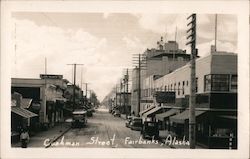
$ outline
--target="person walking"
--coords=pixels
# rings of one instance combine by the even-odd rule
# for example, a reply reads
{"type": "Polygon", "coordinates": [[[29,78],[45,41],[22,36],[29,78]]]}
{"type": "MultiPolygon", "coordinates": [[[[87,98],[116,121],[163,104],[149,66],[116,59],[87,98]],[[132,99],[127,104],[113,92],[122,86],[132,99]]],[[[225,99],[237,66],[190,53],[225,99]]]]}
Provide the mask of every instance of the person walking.
{"type": "Polygon", "coordinates": [[[27,130],[26,129],[22,129],[21,136],[20,134],[21,147],[23,148],[27,148],[27,145],[29,141],[29,135],[27,130]]]}

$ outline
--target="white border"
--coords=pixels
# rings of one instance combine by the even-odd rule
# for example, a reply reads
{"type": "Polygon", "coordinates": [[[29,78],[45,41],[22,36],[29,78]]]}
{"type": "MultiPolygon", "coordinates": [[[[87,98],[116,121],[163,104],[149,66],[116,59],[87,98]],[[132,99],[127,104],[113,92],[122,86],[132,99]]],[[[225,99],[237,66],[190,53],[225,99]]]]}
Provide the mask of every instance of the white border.
{"type": "Polygon", "coordinates": [[[238,158],[248,158],[249,144],[249,59],[249,25],[248,21],[249,17],[249,6],[248,1],[176,1],[91,1],[25,1],[2,1],[1,10],[1,84],[1,116],[1,158],[86,158],[169,158],[238,158]],[[10,148],[10,91],[11,59],[8,53],[12,52],[11,37],[11,31],[13,27],[10,22],[12,11],[27,11],[60,12],[134,12],[175,13],[213,13],[238,14],[238,72],[239,82],[238,87],[239,91],[238,96],[238,138],[238,150],[201,150],[197,149],[193,150],[179,149],[107,149],[79,148],[73,149],[69,148],[45,149],[36,148],[20,149],[10,148]]]}

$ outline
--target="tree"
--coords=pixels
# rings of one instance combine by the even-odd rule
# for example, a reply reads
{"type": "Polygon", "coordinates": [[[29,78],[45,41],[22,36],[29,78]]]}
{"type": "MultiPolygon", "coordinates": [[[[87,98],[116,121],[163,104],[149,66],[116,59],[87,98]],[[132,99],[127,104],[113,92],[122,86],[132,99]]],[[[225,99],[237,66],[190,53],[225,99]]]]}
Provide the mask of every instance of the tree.
{"type": "Polygon", "coordinates": [[[90,101],[93,105],[94,106],[99,106],[100,105],[100,101],[98,100],[96,95],[95,92],[92,91],[90,95],[90,101]]]}

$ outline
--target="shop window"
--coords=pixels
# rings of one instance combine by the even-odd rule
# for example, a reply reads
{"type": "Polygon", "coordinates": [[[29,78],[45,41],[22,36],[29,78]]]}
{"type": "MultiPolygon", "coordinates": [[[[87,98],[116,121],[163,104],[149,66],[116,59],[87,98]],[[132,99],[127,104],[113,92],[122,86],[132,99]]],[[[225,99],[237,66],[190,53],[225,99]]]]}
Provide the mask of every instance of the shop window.
{"type": "Polygon", "coordinates": [[[231,75],[231,91],[237,91],[237,75],[231,75]]]}
{"type": "Polygon", "coordinates": [[[224,136],[225,137],[230,135],[230,129],[226,128],[215,128],[212,133],[212,136],[223,137],[224,136]]]}
{"type": "Polygon", "coordinates": [[[204,90],[207,91],[229,91],[229,75],[218,74],[215,74],[211,75],[206,75],[204,79],[204,85],[205,83],[204,90]]]}
{"type": "Polygon", "coordinates": [[[229,75],[215,74],[217,75],[212,75],[212,83],[211,85],[212,91],[229,91],[229,75]]]}

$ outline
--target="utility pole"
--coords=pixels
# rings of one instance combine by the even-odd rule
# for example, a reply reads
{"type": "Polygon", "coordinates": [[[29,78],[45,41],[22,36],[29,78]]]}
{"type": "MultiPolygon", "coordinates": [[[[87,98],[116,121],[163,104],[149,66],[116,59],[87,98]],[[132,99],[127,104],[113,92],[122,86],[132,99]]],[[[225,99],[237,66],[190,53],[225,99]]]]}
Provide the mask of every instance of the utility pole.
{"type": "Polygon", "coordinates": [[[129,97],[128,94],[128,84],[129,80],[128,67],[126,73],[126,79],[125,77],[126,81],[126,119],[128,115],[128,104],[129,106],[128,100],[129,102],[128,97],[129,97]]]}
{"type": "Polygon", "coordinates": [[[86,82],[81,84],[85,84],[85,91],[86,103],[87,105],[87,96],[88,88],[88,84],[91,84],[86,82]]]}
{"type": "Polygon", "coordinates": [[[122,104],[121,98],[122,100],[122,80],[120,80],[120,98],[119,96],[120,102],[120,108],[122,104]]]}
{"type": "Polygon", "coordinates": [[[85,84],[85,95],[87,99],[87,97],[88,85],[89,84],[91,84],[86,82],[81,84],[85,84]]]}
{"type": "Polygon", "coordinates": [[[137,59],[133,60],[134,64],[136,65],[136,69],[138,69],[138,98],[137,100],[138,104],[137,102],[138,106],[138,113],[140,112],[141,96],[141,70],[145,69],[146,65],[146,61],[141,54],[134,54],[138,56],[133,57],[137,59]]]}
{"type": "Polygon", "coordinates": [[[123,82],[123,105],[126,116],[127,118],[127,114],[126,103],[125,99],[126,101],[126,94],[125,96],[126,91],[125,93],[126,87],[125,89],[126,85],[126,80],[124,75],[123,82]]]}
{"type": "Polygon", "coordinates": [[[189,108],[189,135],[190,149],[195,149],[196,139],[196,128],[195,109],[195,104],[196,94],[195,96],[196,90],[196,71],[195,73],[196,65],[196,57],[198,52],[196,48],[196,14],[191,14],[187,19],[187,20],[191,19],[191,22],[190,22],[186,25],[189,26],[191,25],[190,29],[188,29],[187,33],[191,33],[186,38],[191,40],[185,44],[187,45],[191,44],[191,59],[190,66],[191,70],[190,83],[190,89],[189,108]]]}
{"type": "Polygon", "coordinates": [[[116,100],[115,103],[116,101],[115,106],[116,108],[117,106],[117,83],[115,88],[116,90],[116,95],[115,93],[116,97],[115,96],[116,100]]]}
{"type": "Polygon", "coordinates": [[[82,65],[84,64],[79,64],[73,63],[75,64],[66,64],[68,65],[72,65],[74,70],[74,74],[73,83],[73,111],[74,111],[76,106],[75,99],[75,94],[76,80],[76,66],[78,65],[82,65]]]}

